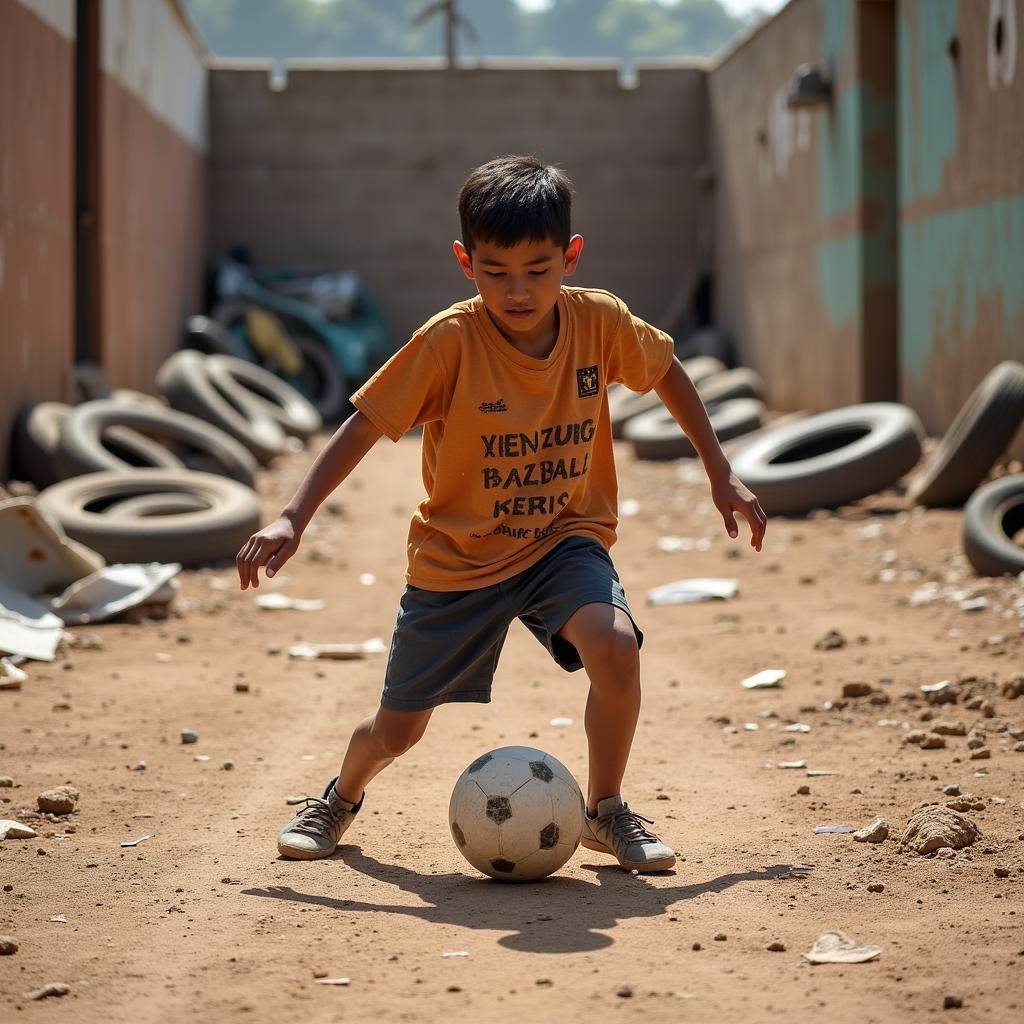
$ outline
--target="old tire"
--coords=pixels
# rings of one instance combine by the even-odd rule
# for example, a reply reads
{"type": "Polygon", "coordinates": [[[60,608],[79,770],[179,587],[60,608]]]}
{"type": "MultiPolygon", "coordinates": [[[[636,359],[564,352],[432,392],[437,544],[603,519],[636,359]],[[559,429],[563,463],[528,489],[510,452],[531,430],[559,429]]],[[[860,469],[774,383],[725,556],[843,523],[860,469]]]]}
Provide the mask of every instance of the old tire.
{"type": "Polygon", "coordinates": [[[149,437],[181,445],[199,451],[216,465],[220,473],[251,487],[254,483],[256,466],[252,455],[239,443],[215,427],[196,418],[172,409],[161,409],[98,400],[75,407],[65,422],[58,447],[58,466],[64,477],[109,470],[127,470],[133,466],[104,449],[100,436],[114,426],[127,426],[149,437]]]}
{"type": "Polygon", "coordinates": [[[757,372],[745,366],[715,374],[696,385],[697,392],[706,406],[732,399],[749,398],[764,401],[765,393],[764,381],[757,372]]]}
{"type": "MultiPolygon", "coordinates": [[[[620,384],[612,384],[607,390],[610,421],[613,437],[621,438],[626,424],[634,417],[658,408],[662,404],[660,398],[653,389],[643,393],[635,392],[620,384]]],[[[683,361],[682,365],[692,382],[696,385],[725,370],[724,364],[711,357],[696,357],[683,361]]]]}
{"type": "Polygon", "coordinates": [[[234,405],[241,409],[251,406],[256,411],[275,420],[286,433],[305,440],[322,428],[322,419],[314,406],[294,388],[267,370],[253,364],[229,356],[215,355],[206,357],[206,372],[219,391],[234,405]]]}
{"type": "MultiPolygon", "coordinates": [[[[57,402],[43,402],[25,409],[17,422],[15,430],[16,458],[19,468],[39,487],[47,487],[70,474],[62,464],[59,450],[62,427],[76,407],[57,402]]],[[[127,427],[113,425],[101,431],[99,442],[112,456],[128,466],[184,469],[184,464],[174,453],[157,441],[127,427]]]]}
{"type": "Polygon", "coordinates": [[[110,562],[177,562],[190,567],[231,558],[260,525],[259,499],[253,491],[237,482],[210,474],[156,470],[137,470],[127,473],[118,471],[96,473],[60,482],[42,492],[36,500],[41,509],[58,520],[68,535],[100,553],[110,562]],[[170,492],[186,493],[202,499],[206,508],[176,515],[142,516],[123,519],[103,514],[102,505],[141,495],[170,492]]]}
{"type": "MultiPolygon", "coordinates": [[[[656,460],[694,457],[698,454],[692,443],[666,408],[662,407],[633,418],[625,427],[624,438],[632,443],[637,459],[656,460]]],[[[762,402],[751,398],[736,398],[721,403],[709,410],[709,420],[720,442],[759,429],[766,408],[762,402]]]]}
{"type": "Polygon", "coordinates": [[[103,509],[103,514],[109,518],[125,519],[139,517],[162,516],[196,511],[210,507],[200,495],[183,491],[151,493],[136,495],[117,502],[103,509]]]}
{"type": "Polygon", "coordinates": [[[983,379],[964,404],[927,462],[909,483],[907,494],[916,503],[927,506],[957,506],[966,501],[1010,442],[1024,419],[1024,365],[1006,360],[993,368],[983,379]]]}
{"type": "Polygon", "coordinates": [[[1014,542],[1013,537],[1024,529],[1024,474],[1015,474],[991,482],[976,490],[969,499],[964,510],[962,532],[964,552],[974,569],[982,576],[997,576],[1024,572],[1024,548],[1014,542]]]}
{"type": "Polygon", "coordinates": [[[192,350],[183,349],[171,356],[158,371],[156,379],[157,388],[168,400],[173,408],[210,423],[242,444],[262,463],[266,464],[286,451],[286,436],[280,426],[268,416],[251,408],[239,409],[220,391],[206,369],[206,356],[192,350]]]}
{"type": "Polygon", "coordinates": [[[296,334],[294,339],[303,357],[303,367],[299,374],[286,379],[309,399],[325,424],[336,423],[348,408],[348,382],[341,368],[323,343],[314,338],[296,334]]]}
{"type": "Polygon", "coordinates": [[[767,514],[802,514],[814,508],[830,508],[871,495],[893,484],[915,465],[920,456],[923,429],[916,414],[904,405],[880,402],[857,405],[826,412],[767,432],[737,453],[732,460],[733,471],[756,495],[767,514]]]}

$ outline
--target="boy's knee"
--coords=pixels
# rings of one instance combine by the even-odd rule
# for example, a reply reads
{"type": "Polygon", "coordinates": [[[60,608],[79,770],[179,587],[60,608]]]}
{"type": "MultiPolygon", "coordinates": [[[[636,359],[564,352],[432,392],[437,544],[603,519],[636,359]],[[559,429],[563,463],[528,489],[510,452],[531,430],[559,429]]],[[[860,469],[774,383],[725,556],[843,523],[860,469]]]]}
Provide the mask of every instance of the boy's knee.
{"type": "Polygon", "coordinates": [[[636,674],[639,664],[639,651],[636,636],[631,624],[616,622],[611,628],[603,632],[590,653],[590,663],[601,671],[611,673],[614,678],[623,683],[631,681],[636,674]]]}
{"type": "Polygon", "coordinates": [[[413,715],[390,716],[384,721],[379,714],[374,720],[370,730],[375,743],[385,757],[399,757],[410,749],[422,736],[425,726],[413,715]]]}

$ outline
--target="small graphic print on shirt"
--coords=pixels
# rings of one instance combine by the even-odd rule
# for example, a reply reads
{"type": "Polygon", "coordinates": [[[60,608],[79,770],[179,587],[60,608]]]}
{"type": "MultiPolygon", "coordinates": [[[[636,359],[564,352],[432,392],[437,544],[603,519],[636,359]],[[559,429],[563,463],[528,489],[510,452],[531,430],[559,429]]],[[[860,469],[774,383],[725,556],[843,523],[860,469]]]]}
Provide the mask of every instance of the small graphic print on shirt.
{"type": "Polygon", "coordinates": [[[599,377],[597,365],[576,369],[578,394],[580,398],[588,397],[597,395],[599,390],[599,377]]]}
{"type": "Polygon", "coordinates": [[[482,402],[478,408],[482,413],[499,413],[508,412],[507,407],[503,399],[500,398],[493,402],[482,402]]]}

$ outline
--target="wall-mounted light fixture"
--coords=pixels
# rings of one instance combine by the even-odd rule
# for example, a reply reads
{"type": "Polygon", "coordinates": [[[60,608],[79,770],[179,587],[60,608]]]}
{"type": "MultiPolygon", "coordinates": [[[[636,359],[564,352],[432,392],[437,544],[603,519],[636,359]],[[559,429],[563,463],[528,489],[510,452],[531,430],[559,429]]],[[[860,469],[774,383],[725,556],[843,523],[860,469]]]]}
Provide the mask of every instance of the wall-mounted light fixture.
{"type": "Polygon", "coordinates": [[[828,75],[819,68],[808,64],[801,64],[794,72],[790,82],[786,105],[791,108],[803,108],[830,104],[832,96],[832,83],[828,75]]]}

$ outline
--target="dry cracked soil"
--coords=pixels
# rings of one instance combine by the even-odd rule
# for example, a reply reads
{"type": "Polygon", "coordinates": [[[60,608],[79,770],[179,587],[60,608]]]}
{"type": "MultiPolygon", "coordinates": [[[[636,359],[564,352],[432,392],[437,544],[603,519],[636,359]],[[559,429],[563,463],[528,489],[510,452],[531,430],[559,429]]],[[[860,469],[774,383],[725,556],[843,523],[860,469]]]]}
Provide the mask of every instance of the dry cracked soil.
{"type": "MultiPolygon", "coordinates": [[[[277,858],[274,834],[292,814],[285,797],[319,791],[335,770],[351,727],[377,705],[385,658],[346,662],[289,660],[289,643],[389,638],[403,581],[407,518],[420,493],[417,441],[382,442],[317,516],[298,554],[267,590],[326,601],[322,611],[261,611],[228,566],[184,573],[170,617],[79,628],[52,666],[33,662],[22,690],[0,692],[0,776],[0,817],[28,821],[39,838],[0,842],[0,932],[17,938],[18,951],[0,958],[2,1019],[94,1022],[549,1021],[615,1020],[727,1022],[1022,1021],[1024,1015],[1024,751],[1015,750],[1024,721],[1024,697],[1009,698],[1007,682],[1024,668],[1022,581],[976,579],[960,555],[960,512],[911,510],[896,490],[831,514],[771,521],[762,553],[728,539],[696,465],[639,463],[619,449],[620,497],[636,500],[638,512],[622,520],[613,555],[647,639],[643,652],[644,706],[623,794],[680,854],[674,872],[637,878],[583,848],[545,882],[512,887],[482,879],[462,860],[449,835],[446,814],[452,784],[469,761],[495,746],[525,743],[548,751],[585,779],[584,676],[563,674],[519,624],[510,631],[489,705],[452,705],[438,710],[423,741],[375,781],[345,846],[327,861],[289,862],[277,858]],[[946,802],[955,784],[981,834],[969,848],[920,856],[898,842],[918,804],[946,802]],[[740,590],[733,600],[686,606],[648,606],[645,591],[672,579],[735,576],[740,590]],[[882,948],[871,963],[811,966],[801,955],[828,929],[882,948]],[[70,816],[33,817],[37,794],[69,782],[81,796],[70,816]],[[890,838],[874,845],[817,826],[868,826],[879,816],[890,823],[890,838]],[[739,681],[767,667],[787,670],[777,689],[745,690],[739,681]],[[938,748],[905,740],[931,734],[941,720],[955,728],[938,748]],[[34,1001],[25,995],[52,981],[68,985],[67,995],[34,1001]],[[945,704],[931,704],[920,686],[950,681],[945,704]],[[692,539],[692,550],[664,551],[657,542],[670,534],[692,539]],[[198,742],[182,744],[181,729],[196,730],[198,742]],[[346,986],[320,984],[318,977],[351,979],[346,986]]],[[[289,457],[259,482],[268,517],[284,502],[310,462],[310,451],[289,457]]]]}

